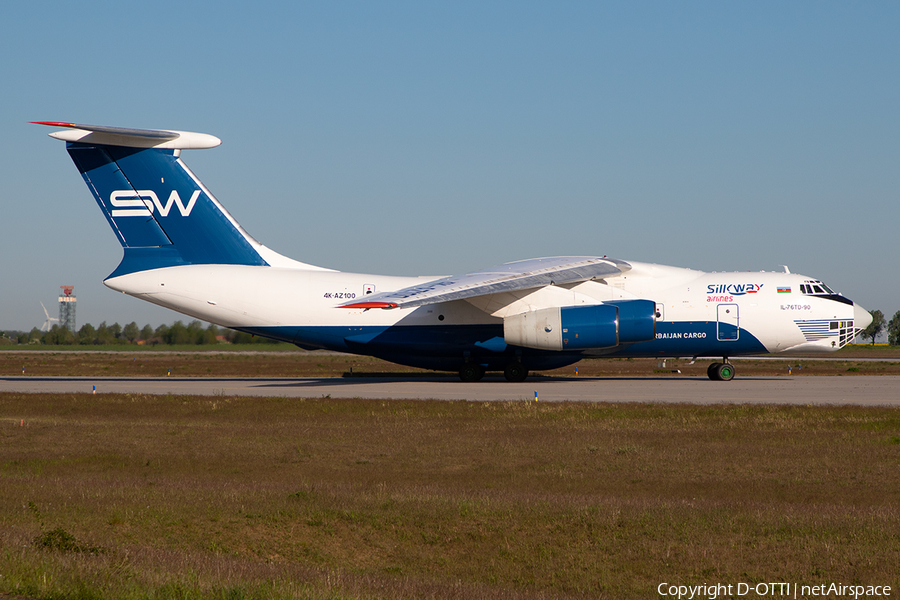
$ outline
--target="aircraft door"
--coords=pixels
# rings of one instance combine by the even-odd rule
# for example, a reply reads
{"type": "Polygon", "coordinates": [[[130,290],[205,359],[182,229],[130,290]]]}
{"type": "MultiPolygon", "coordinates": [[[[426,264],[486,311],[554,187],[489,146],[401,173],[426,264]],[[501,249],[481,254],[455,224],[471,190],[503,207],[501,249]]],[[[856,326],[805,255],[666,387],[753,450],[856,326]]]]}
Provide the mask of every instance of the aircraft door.
{"type": "Polygon", "coordinates": [[[717,316],[718,320],[717,327],[717,339],[720,341],[737,341],[739,334],[739,313],[737,304],[719,304],[717,307],[717,316]]]}

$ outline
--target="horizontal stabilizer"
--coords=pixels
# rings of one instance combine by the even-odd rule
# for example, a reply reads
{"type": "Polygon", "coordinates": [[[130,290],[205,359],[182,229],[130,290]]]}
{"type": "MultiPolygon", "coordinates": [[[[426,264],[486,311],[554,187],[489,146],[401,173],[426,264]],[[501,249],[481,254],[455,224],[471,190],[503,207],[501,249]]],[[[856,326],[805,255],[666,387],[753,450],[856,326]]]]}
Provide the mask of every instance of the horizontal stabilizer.
{"type": "Polygon", "coordinates": [[[179,149],[204,149],[216,147],[221,144],[221,139],[208,134],[170,130],[151,130],[88,125],[63,122],[37,121],[31,123],[65,128],[67,129],[49,134],[53,138],[68,142],[140,148],[179,149]]]}

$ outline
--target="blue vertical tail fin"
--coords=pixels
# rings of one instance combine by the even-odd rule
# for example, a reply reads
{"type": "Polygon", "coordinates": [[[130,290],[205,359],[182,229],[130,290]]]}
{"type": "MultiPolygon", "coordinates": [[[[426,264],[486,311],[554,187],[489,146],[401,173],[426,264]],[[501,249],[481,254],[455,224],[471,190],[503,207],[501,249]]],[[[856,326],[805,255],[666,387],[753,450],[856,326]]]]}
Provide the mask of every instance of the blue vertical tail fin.
{"type": "Polygon", "coordinates": [[[142,270],[188,264],[268,265],[261,253],[267,250],[246,233],[180,159],[181,150],[188,148],[211,148],[221,143],[213,136],[186,132],[126,129],[53,122],[38,123],[68,128],[50,135],[67,142],[67,150],[124,249],[125,255],[112,277],[142,270]]]}

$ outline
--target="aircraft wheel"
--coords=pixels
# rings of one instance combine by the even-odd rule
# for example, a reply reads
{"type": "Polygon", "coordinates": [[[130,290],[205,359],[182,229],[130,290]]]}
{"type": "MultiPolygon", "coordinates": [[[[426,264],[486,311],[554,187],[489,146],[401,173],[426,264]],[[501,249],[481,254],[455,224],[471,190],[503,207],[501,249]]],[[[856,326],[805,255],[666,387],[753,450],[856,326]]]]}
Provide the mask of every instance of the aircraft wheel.
{"type": "Polygon", "coordinates": [[[519,362],[512,362],[507,364],[504,370],[505,379],[511,382],[521,382],[525,380],[529,374],[527,369],[519,362]]]}
{"type": "Polygon", "coordinates": [[[718,368],[723,363],[716,363],[709,364],[707,371],[708,378],[713,381],[720,380],[717,373],[718,368]]]}
{"type": "Polygon", "coordinates": [[[716,376],[717,380],[724,381],[729,381],[733,379],[735,374],[734,366],[728,363],[718,363],[716,370],[716,376]]]}
{"type": "Polygon", "coordinates": [[[467,382],[473,382],[481,380],[485,374],[485,370],[481,365],[474,363],[466,363],[459,369],[459,376],[462,381],[467,382]]]}

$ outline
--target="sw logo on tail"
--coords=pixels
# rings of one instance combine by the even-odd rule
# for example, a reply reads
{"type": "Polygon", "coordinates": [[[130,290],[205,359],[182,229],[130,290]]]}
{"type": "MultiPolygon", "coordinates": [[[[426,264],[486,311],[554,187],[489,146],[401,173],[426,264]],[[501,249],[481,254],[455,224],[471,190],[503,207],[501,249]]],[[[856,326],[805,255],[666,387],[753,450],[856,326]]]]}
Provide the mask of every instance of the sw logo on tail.
{"type": "Polygon", "coordinates": [[[195,190],[185,207],[177,190],[172,190],[166,204],[162,204],[154,190],[139,190],[131,190],[117,190],[112,192],[110,196],[110,203],[114,209],[110,212],[112,217],[151,216],[154,206],[162,217],[167,217],[173,204],[177,207],[182,217],[189,216],[200,194],[200,190],[195,190]]]}
{"type": "Polygon", "coordinates": [[[872,321],[868,311],[816,280],[790,273],[714,273],[601,257],[554,257],[513,262],[474,273],[429,279],[345,273],[298,262],[278,254],[249,236],[179,158],[182,150],[216,147],[221,141],[207,134],[162,130],[144,130],[54,122],[37,123],[64,128],[49,135],[67,142],[67,150],[124,249],[123,261],[103,283],[113,289],[218,325],[289,342],[306,349],[323,349],[375,356],[401,364],[459,373],[463,381],[477,381],[488,371],[502,371],[509,381],[524,381],[530,370],[560,368],[586,357],[722,357],[708,367],[710,380],[730,380],[736,372],[728,357],[795,351],[833,351],[847,344],[872,321]],[[170,192],[164,204],[156,192],[162,181],[170,192]]]}

